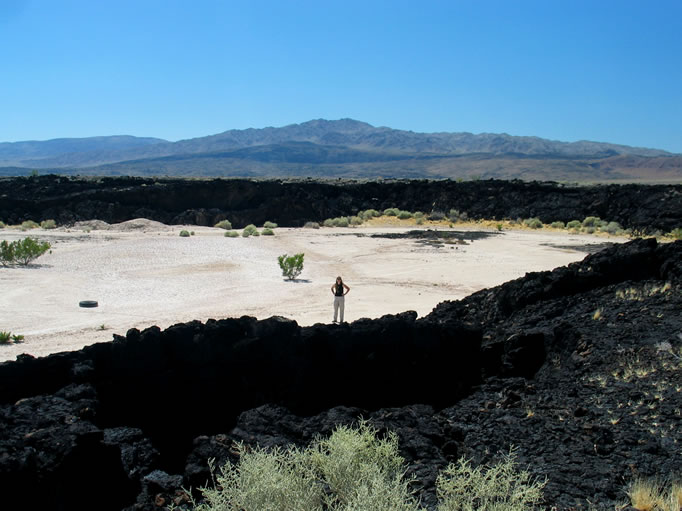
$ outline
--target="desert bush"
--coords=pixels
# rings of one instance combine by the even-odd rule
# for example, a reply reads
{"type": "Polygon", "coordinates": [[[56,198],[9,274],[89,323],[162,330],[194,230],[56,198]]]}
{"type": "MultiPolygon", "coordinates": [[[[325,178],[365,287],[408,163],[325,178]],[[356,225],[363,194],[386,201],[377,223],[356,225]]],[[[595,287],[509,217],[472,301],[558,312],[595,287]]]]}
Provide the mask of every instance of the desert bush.
{"type": "MultiPolygon", "coordinates": [[[[291,446],[286,451],[278,448],[268,450],[258,447],[248,448],[241,444],[236,444],[235,449],[240,458],[237,467],[228,463],[221,468],[219,473],[215,478],[216,488],[201,488],[205,502],[195,507],[195,511],[238,511],[242,510],[293,511],[322,511],[323,492],[316,480],[312,468],[308,462],[305,453],[291,446]]],[[[209,464],[212,473],[215,473],[214,461],[210,459],[209,464]]]]}
{"type": "Polygon", "coordinates": [[[41,221],[40,226],[43,229],[54,229],[56,228],[56,224],[55,220],[51,219],[49,219],[41,221]]]}
{"type": "Polygon", "coordinates": [[[456,511],[465,510],[488,511],[526,511],[534,508],[542,498],[542,491],[546,483],[536,480],[526,471],[517,469],[514,449],[510,451],[498,464],[487,467],[472,467],[469,461],[461,459],[455,464],[451,464],[438,476],[436,484],[439,500],[438,511],[456,511]]]}
{"type": "Polygon", "coordinates": [[[669,234],[672,238],[677,239],[682,239],[682,228],[675,228],[677,229],[673,229],[669,234]]]}
{"type": "Polygon", "coordinates": [[[0,344],[9,344],[11,341],[15,343],[21,343],[24,339],[23,335],[12,334],[11,332],[7,331],[0,331],[0,344]]]}
{"type": "Polygon", "coordinates": [[[332,225],[335,227],[348,227],[350,223],[348,217],[337,217],[332,220],[332,225]]]}
{"type": "Polygon", "coordinates": [[[429,214],[428,219],[431,220],[437,221],[444,220],[446,217],[445,213],[441,211],[433,211],[429,214]]]}
{"type": "Polygon", "coordinates": [[[608,222],[606,225],[601,227],[601,230],[612,235],[621,233],[623,231],[622,226],[617,222],[615,222],[611,221],[613,222],[608,222]]]}
{"type": "Polygon", "coordinates": [[[590,226],[583,228],[583,231],[588,234],[592,234],[596,232],[596,227],[590,226]]]}
{"type": "Polygon", "coordinates": [[[566,226],[564,222],[562,221],[555,221],[550,224],[550,225],[552,228],[559,229],[564,229],[566,226]]]}
{"type": "Polygon", "coordinates": [[[184,229],[180,231],[179,236],[182,237],[190,237],[190,232],[184,229]]]}
{"type": "Polygon", "coordinates": [[[368,210],[358,212],[358,216],[359,216],[365,220],[371,219],[372,218],[381,216],[381,213],[375,209],[366,209],[368,210]]]}
{"type": "Polygon", "coordinates": [[[0,221],[0,229],[2,229],[6,227],[6,224],[4,222],[0,221]]]}
{"type": "Polygon", "coordinates": [[[302,253],[291,256],[284,254],[278,257],[278,263],[282,272],[283,276],[290,280],[292,280],[299,276],[303,269],[304,261],[304,254],[302,253]]]}
{"type": "Polygon", "coordinates": [[[256,236],[260,235],[257,229],[257,227],[253,224],[249,224],[243,229],[242,234],[243,237],[256,236]]]}
{"type": "Polygon", "coordinates": [[[413,215],[411,212],[403,210],[401,210],[396,214],[397,218],[402,219],[409,219],[413,217],[413,215]]]}
{"type": "Polygon", "coordinates": [[[424,218],[424,213],[420,211],[417,211],[413,213],[413,216],[415,219],[424,218]]]}
{"type": "Polygon", "coordinates": [[[49,250],[51,246],[49,242],[44,242],[28,237],[21,240],[14,241],[10,243],[4,240],[0,243],[0,264],[7,266],[15,264],[26,265],[39,257],[49,250]]]}
{"type": "Polygon", "coordinates": [[[261,234],[265,236],[272,236],[275,234],[272,228],[264,228],[261,234]]]}
{"type": "Polygon", "coordinates": [[[349,221],[350,225],[354,225],[355,226],[360,225],[363,223],[363,219],[359,216],[355,215],[357,216],[351,216],[349,219],[349,221]]]}
{"type": "Polygon", "coordinates": [[[334,225],[334,220],[330,218],[323,220],[323,226],[326,227],[333,227],[334,225]]]}
{"type": "Polygon", "coordinates": [[[593,216],[589,216],[584,219],[582,223],[582,227],[592,227],[596,228],[600,225],[601,219],[598,217],[593,216]]]}
{"type": "Polygon", "coordinates": [[[424,217],[423,216],[421,217],[416,217],[415,220],[416,224],[419,225],[423,225],[424,221],[424,217]]]}
{"type": "Polygon", "coordinates": [[[230,230],[232,229],[232,225],[230,221],[226,219],[224,219],[215,224],[214,227],[219,228],[225,229],[226,230],[230,230]]]}
{"type": "Polygon", "coordinates": [[[539,229],[543,227],[543,223],[536,217],[532,217],[534,218],[529,218],[525,220],[524,219],[524,224],[528,227],[532,229],[539,229]]]}
{"type": "Polygon", "coordinates": [[[397,208],[393,207],[391,208],[386,208],[383,213],[386,216],[397,216],[400,210],[397,208]]]}
{"type": "Polygon", "coordinates": [[[572,229],[577,230],[581,228],[582,224],[579,220],[572,220],[567,223],[566,226],[567,229],[572,229]]]}
{"type": "Polygon", "coordinates": [[[190,236],[194,236],[195,235],[195,231],[190,231],[190,236]]]}
{"type": "Polygon", "coordinates": [[[320,227],[319,223],[318,222],[314,222],[310,221],[304,224],[304,228],[319,229],[320,227]]]}
{"type": "MultiPolygon", "coordinates": [[[[246,448],[241,444],[235,445],[240,459],[237,465],[226,464],[216,478],[217,484],[215,489],[201,488],[205,502],[195,508],[196,511],[236,511],[240,510],[295,511],[417,511],[421,509],[409,490],[410,481],[404,479],[404,460],[398,455],[397,438],[392,432],[384,439],[377,438],[376,431],[363,422],[357,427],[338,426],[328,439],[317,439],[305,451],[295,448],[266,450],[259,447],[246,448]]],[[[216,471],[212,461],[211,470],[216,471]]]]}
{"type": "Polygon", "coordinates": [[[21,223],[21,230],[26,231],[24,230],[29,230],[34,229],[39,227],[39,224],[34,221],[30,220],[28,220],[21,223]]]}
{"type": "Polygon", "coordinates": [[[239,233],[235,231],[231,230],[224,232],[224,237],[235,238],[239,236],[239,233]]]}
{"type": "Polygon", "coordinates": [[[278,224],[270,221],[266,221],[265,223],[264,221],[263,227],[269,229],[274,229],[278,227],[278,224]]]}

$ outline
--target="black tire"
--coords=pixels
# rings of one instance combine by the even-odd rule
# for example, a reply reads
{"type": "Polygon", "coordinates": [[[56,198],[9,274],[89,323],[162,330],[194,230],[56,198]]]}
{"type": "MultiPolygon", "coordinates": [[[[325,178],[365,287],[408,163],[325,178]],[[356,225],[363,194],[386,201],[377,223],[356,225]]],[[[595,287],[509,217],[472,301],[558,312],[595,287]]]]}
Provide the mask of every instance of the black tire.
{"type": "Polygon", "coordinates": [[[91,308],[98,307],[98,302],[93,300],[84,300],[79,302],[79,306],[82,307],[87,308],[91,308]]]}

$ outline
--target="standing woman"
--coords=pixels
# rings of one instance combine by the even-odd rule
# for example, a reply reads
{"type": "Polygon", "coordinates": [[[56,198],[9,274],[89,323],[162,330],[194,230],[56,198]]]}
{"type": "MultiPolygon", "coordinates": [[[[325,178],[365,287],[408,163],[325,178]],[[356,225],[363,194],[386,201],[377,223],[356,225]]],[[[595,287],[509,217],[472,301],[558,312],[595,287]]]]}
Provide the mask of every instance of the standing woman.
{"type": "Polygon", "coordinates": [[[344,304],[345,296],[351,289],[345,284],[340,276],[338,276],[335,283],[331,287],[331,291],[334,296],[334,317],[333,322],[337,324],[337,316],[340,309],[340,322],[344,322],[344,304]]]}

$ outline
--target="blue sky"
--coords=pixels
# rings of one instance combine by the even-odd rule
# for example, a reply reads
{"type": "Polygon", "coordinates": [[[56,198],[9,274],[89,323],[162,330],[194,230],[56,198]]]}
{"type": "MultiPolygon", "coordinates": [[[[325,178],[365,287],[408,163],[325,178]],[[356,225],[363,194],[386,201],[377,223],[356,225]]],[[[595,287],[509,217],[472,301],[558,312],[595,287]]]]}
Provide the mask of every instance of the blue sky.
{"type": "Polygon", "coordinates": [[[0,5],[0,141],[10,141],[123,134],[179,140],[250,127],[282,126],[314,119],[354,118],[375,125],[422,132],[451,131],[506,133],[568,141],[591,140],[657,148],[682,153],[682,1],[479,0],[301,1],[47,0],[1,0],[0,5]]]}

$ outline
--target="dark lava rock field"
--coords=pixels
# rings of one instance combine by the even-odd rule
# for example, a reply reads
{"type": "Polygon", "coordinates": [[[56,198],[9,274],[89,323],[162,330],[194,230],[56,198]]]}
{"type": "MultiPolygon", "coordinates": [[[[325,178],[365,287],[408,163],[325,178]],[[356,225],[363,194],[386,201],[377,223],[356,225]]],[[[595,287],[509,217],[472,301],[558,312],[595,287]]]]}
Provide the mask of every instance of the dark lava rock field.
{"type": "Polygon", "coordinates": [[[422,319],[410,312],[346,324],[303,327],[282,318],[233,318],[179,324],[166,329],[131,330],[109,342],[38,359],[26,355],[0,365],[0,474],[2,507],[12,510],[156,510],[187,503],[184,488],[202,486],[210,479],[207,460],[234,461],[233,441],[266,446],[305,445],[317,435],[329,435],[335,426],[366,418],[381,431],[395,431],[423,505],[435,510],[435,477],[447,464],[463,456],[478,464],[491,463],[514,446],[519,464],[547,482],[543,505],[559,510],[610,509],[626,500],[626,485],[638,477],[680,478],[682,461],[682,241],[664,244],[650,238],[608,247],[564,268],[534,273],[458,301],[444,302],[422,319]]]}

